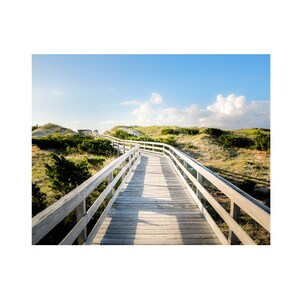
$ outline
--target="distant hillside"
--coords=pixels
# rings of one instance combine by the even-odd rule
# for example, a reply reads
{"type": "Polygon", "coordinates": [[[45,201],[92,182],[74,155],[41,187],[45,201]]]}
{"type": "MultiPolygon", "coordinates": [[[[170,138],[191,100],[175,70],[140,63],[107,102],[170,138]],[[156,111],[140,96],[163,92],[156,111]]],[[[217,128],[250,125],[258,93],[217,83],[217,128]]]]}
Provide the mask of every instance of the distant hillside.
{"type": "Polygon", "coordinates": [[[56,135],[58,134],[63,135],[78,134],[78,133],[68,128],[66,128],[56,124],[49,123],[42,126],[40,126],[32,131],[32,137],[39,137],[51,135],[56,135]]]}

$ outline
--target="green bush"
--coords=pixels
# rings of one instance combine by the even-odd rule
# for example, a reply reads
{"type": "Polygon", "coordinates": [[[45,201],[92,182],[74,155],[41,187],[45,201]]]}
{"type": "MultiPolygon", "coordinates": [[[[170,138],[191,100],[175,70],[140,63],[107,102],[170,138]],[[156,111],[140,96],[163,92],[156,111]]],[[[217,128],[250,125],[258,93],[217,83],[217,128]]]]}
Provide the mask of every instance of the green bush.
{"type": "Polygon", "coordinates": [[[120,129],[118,129],[114,132],[113,136],[120,139],[128,140],[136,138],[136,136],[125,131],[120,129]]]}
{"type": "Polygon", "coordinates": [[[98,157],[87,157],[87,161],[90,165],[98,167],[101,167],[103,164],[105,160],[105,158],[100,156],[96,156],[98,157]]]}
{"type": "Polygon", "coordinates": [[[164,135],[172,134],[175,135],[181,134],[194,135],[199,134],[199,129],[195,128],[181,128],[175,129],[169,128],[165,128],[161,130],[161,134],[164,135]]]}
{"type": "Polygon", "coordinates": [[[222,130],[217,128],[208,128],[203,131],[203,132],[211,136],[215,137],[219,137],[224,134],[226,133],[222,130]]]}
{"type": "Polygon", "coordinates": [[[53,162],[52,165],[46,163],[45,166],[46,169],[45,172],[49,179],[51,183],[50,187],[56,194],[56,198],[60,198],[65,195],[71,191],[91,176],[86,163],[77,164],[67,159],[63,156],[60,156],[54,153],[51,153],[51,157],[53,162]]]}
{"type": "Polygon", "coordinates": [[[111,143],[108,139],[100,138],[94,138],[90,136],[72,135],[67,136],[50,136],[39,138],[32,138],[32,144],[36,145],[42,149],[57,149],[65,151],[69,153],[73,153],[77,151],[90,153],[92,154],[110,156],[113,150],[111,143]]]}
{"type": "Polygon", "coordinates": [[[33,127],[32,125],[32,131],[33,131],[41,126],[37,125],[34,125],[33,127]]]}
{"type": "Polygon", "coordinates": [[[254,138],[254,144],[253,149],[257,150],[266,151],[270,150],[270,134],[268,133],[262,132],[260,130],[254,138]]]}
{"type": "Polygon", "coordinates": [[[43,210],[47,207],[46,196],[46,194],[40,191],[40,188],[34,183],[32,183],[32,217],[43,210]]]}
{"type": "Polygon", "coordinates": [[[182,128],[181,130],[183,134],[194,135],[199,134],[200,130],[196,128],[182,128]]]}
{"type": "Polygon", "coordinates": [[[84,140],[88,140],[93,139],[92,137],[76,135],[63,136],[55,135],[49,135],[49,136],[37,138],[33,138],[32,140],[32,144],[37,145],[39,148],[44,149],[59,149],[66,150],[67,147],[73,147],[77,148],[79,144],[83,142],[84,140]]]}
{"type": "Polygon", "coordinates": [[[252,180],[248,178],[245,178],[241,184],[239,185],[240,189],[241,189],[247,193],[251,195],[252,193],[253,195],[255,187],[257,183],[252,180]]]}
{"type": "Polygon", "coordinates": [[[142,141],[155,142],[156,140],[148,136],[144,135],[143,135],[139,137],[132,138],[133,140],[142,141]]]}
{"type": "Polygon", "coordinates": [[[113,149],[111,142],[107,139],[101,138],[97,138],[95,139],[88,139],[81,142],[78,146],[79,151],[81,152],[85,152],[98,155],[103,155],[108,156],[112,153],[113,149]]]}
{"type": "Polygon", "coordinates": [[[244,148],[249,146],[250,145],[250,141],[247,139],[243,137],[227,134],[222,134],[218,139],[219,144],[226,148],[233,147],[244,148]]]}
{"type": "Polygon", "coordinates": [[[193,144],[189,144],[191,143],[185,145],[185,149],[193,149],[194,148],[193,144]]]}
{"type": "Polygon", "coordinates": [[[169,137],[165,138],[160,138],[155,141],[171,145],[172,146],[176,146],[177,142],[176,144],[176,141],[174,137],[169,137]]]}
{"type": "Polygon", "coordinates": [[[161,130],[161,134],[163,135],[167,135],[171,134],[178,135],[180,133],[178,129],[166,128],[165,128],[161,130]]]}

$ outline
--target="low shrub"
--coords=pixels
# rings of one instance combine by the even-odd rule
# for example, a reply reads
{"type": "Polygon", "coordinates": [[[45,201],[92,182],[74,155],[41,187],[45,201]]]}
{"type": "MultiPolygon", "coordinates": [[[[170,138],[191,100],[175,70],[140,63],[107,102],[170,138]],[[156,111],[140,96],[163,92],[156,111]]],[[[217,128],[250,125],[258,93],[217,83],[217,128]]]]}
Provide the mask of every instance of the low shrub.
{"type": "Polygon", "coordinates": [[[113,150],[111,143],[108,139],[100,138],[94,138],[90,136],[71,135],[67,136],[49,136],[38,138],[32,138],[32,144],[37,146],[41,149],[56,149],[66,151],[69,153],[81,152],[85,152],[98,155],[102,155],[107,156],[111,154],[113,150]]]}
{"type": "Polygon", "coordinates": [[[88,157],[86,158],[88,163],[93,166],[100,167],[102,166],[105,160],[105,157],[99,156],[95,156],[97,157],[88,157]]]}
{"type": "Polygon", "coordinates": [[[85,140],[77,146],[80,152],[85,152],[93,154],[100,155],[108,156],[112,153],[113,149],[111,142],[107,139],[101,138],[97,138],[95,139],[85,140]]]}
{"type": "Polygon", "coordinates": [[[43,210],[47,207],[46,194],[40,191],[40,188],[34,183],[32,183],[32,217],[43,210]]]}
{"type": "Polygon", "coordinates": [[[218,139],[218,143],[222,145],[222,146],[226,148],[233,147],[243,148],[247,147],[252,143],[246,138],[242,137],[228,134],[222,134],[218,139]]]}
{"type": "Polygon", "coordinates": [[[120,129],[118,129],[114,132],[113,136],[120,139],[130,140],[131,139],[136,138],[136,136],[125,131],[120,129]]]}
{"type": "Polygon", "coordinates": [[[51,165],[45,163],[45,172],[49,179],[51,183],[50,187],[56,194],[56,198],[59,198],[65,195],[71,191],[91,176],[86,163],[81,163],[77,164],[67,159],[62,155],[58,155],[54,153],[51,153],[52,163],[51,165]]]}
{"type": "Polygon", "coordinates": [[[173,146],[176,146],[177,145],[176,141],[174,137],[169,137],[165,138],[160,138],[155,141],[163,143],[173,146]]]}
{"type": "Polygon", "coordinates": [[[270,150],[270,134],[268,133],[259,131],[254,138],[254,144],[253,149],[257,150],[266,151],[270,150]]]}
{"type": "Polygon", "coordinates": [[[166,128],[165,128],[161,130],[161,134],[164,135],[170,135],[168,134],[178,135],[180,133],[178,129],[166,128]]]}
{"type": "Polygon", "coordinates": [[[199,134],[200,130],[196,128],[182,128],[181,130],[183,134],[194,135],[199,134]]]}
{"type": "Polygon", "coordinates": [[[144,135],[141,135],[143,136],[133,138],[133,140],[142,141],[155,142],[156,140],[148,136],[144,135]]]}
{"type": "Polygon", "coordinates": [[[175,129],[169,128],[165,128],[161,130],[161,134],[164,135],[172,134],[175,135],[181,134],[194,135],[199,134],[200,130],[196,128],[179,128],[175,129]]]}
{"type": "Polygon", "coordinates": [[[206,128],[203,132],[211,136],[216,137],[220,137],[222,135],[226,133],[222,130],[217,128],[206,128]]]}
{"type": "Polygon", "coordinates": [[[239,185],[240,189],[241,189],[247,193],[251,195],[252,194],[254,193],[255,185],[256,187],[256,182],[248,178],[245,178],[241,184],[239,185]]]}
{"type": "Polygon", "coordinates": [[[32,125],[32,131],[33,131],[41,126],[37,125],[34,125],[33,127],[32,125]]]}

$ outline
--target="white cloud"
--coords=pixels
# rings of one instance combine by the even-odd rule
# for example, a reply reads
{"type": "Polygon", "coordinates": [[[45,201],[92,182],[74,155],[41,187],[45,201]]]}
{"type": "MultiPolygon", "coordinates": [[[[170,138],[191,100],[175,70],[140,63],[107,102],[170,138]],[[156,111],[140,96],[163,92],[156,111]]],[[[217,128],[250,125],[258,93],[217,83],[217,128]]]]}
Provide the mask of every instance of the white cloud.
{"type": "Polygon", "coordinates": [[[201,108],[196,103],[182,109],[178,109],[174,107],[161,108],[159,105],[163,101],[161,95],[154,93],[153,92],[148,102],[139,102],[138,107],[132,111],[132,115],[136,118],[133,122],[139,125],[167,125],[190,126],[194,126],[217,127],[225,129],[245,128],[254,127],[263,127],[268,128],[270,125],[270,101],[247,101],[244,96],[238,96],[231,94],[226,97],[218,95],[215,102],[205,108],[201,108]]]}
{"type": "Polygon", "coordinates": [[[153,92],[151,95],[151,96],[149,100],[150,103],[153,104],[161,104],[163,101],[163,99],[161,95],[157,93],[153,92]]]}
{"type": "Polygon", "coordinates": [[[233,94],[228,95],[230,96],[224,97],[222,95],[218,95],[217,98],[216,102],[212,105],[207,106],[207,110],[211,111],[218,114],[229,115],[240,115],[244,113],[245,112],[246,104],[246,100],[244,96],[236,96],[233,94]]]}
{"type": "Polygon", "coordinates": [[[263,127],[267,128],[270,127],[270,101],[247,101],[244,96],[236,96],[232,94],[224,98],[222,95],[218,95],[215,103],[207,107],[208,115],[200,120],[203,124],[203,126],[214,127],[221,127],[225,129],[243,128],[254,127],[263,127]]]}
{"type": "Polygon", "coordinates": [[[141,102],[137,100],[131,100],[127,101],[124,101],[119,104],[129,106],[133,105],[137,105],[141,104],[141,102]]]}

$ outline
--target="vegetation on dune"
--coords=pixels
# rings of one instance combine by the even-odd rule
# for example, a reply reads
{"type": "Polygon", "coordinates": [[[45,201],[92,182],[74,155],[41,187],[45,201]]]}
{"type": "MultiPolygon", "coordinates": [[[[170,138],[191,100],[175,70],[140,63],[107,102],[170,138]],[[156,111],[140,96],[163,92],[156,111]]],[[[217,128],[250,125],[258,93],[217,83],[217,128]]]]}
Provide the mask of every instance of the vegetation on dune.
{"type": "Polygon", "coordinates": [[[67,159],[62,155],[58,155],[51,152],[52,164],[50,165],[46,163],[45,166],[46,169],[45,172],[49,179],[51,183],[50,187],[56,194],[56,198],[58,199],[65,195],[81,184],[83,182],[92,176],[88,169],[87,164],[83,162],[81,163],[75,163],[67,159]]]}
{"type": "Polygon", "coordinates": [[[210,136],[218,138],[219,137],[225,133],[223,130],[216,128],[207,128],[202,132],[209,135],[210,135],[210,136]]]}
{"type": "MultiPolygon", "coordinates": [[[[114,150],[109,140],[78,135],[65,135],[55,134],[42,137],[33,137],[32,143],[32,216],[34,216],[75,188],[91,176],[100,170],[114,159],[114,150]]],[[[74,210],[38,243],[41,244],[58,244],[76,223],[76,214],[74,210]]],[[[90,207],[107,185],[107,181],[105,179],[100,186],[87,197],[86,202],[87,209],[90,207]]],[[[105,200],[100,207],[88,225],[90,231],[104,209],[107,201],[105,200]]]]}
{"type": "Polygon", "coordinates": [[[47,136],[55,134],[64,135],[70,135],[79,134],[68,128],[63,127],[59,125],[51,123],[49,123],[41,126],[38,125],[32,126],[32,132],[33,136],[47,136]]]}
{"type": "Polygon", "coordinates": [[[32,184],[32,216],[36,215],[39,212],[43,210],[47,207],[46,196],[46,194],[42,192],[41,191],[37,184],[33,183],[32,184]]]}
{"type": "Polygon", "coordinates": [[[39,125],[35,125],[33,126],[32,127],[32,131],[33,131],[38,128],[39,128],[39,125]]]}
{"type": "Polygon", "coordinates": [[[170,145],[175,146],[176,144],[175,138],[171,136],[172,137],[167,137],[153,138],[146,135],[142,135],[138,137],[132,134],[127,133],[127,132],[120,129],[118,129],[113,132],[113,136],[120,139],[131,140],[141,141],[154,142],[160,142],[165,143],[170,145]]]}
{"type": "Polygon", "coordinates": [[[199,134],[200,130],[197,128],[175,128],[177,129],[169,128],[165,128],[161,130],[161,134],[163,135],[167,135],[171,134],[176,135],[182,134],[193,135],[199,134]]]}
{"type": "Polygon", "coordinates": [[[103,155],[107,156],[111,154],[113,150],[112,144],[109,140],[102,138],[94,138],[90,136],[72,135],[61,136],[59,135],[53,135],[55,136],[38,137],[32,138],[32,144],[37,146],[41,149],[53,149],[66,150],[70,153],[72,152],[89,153],[99,155],[103,155]]]}

